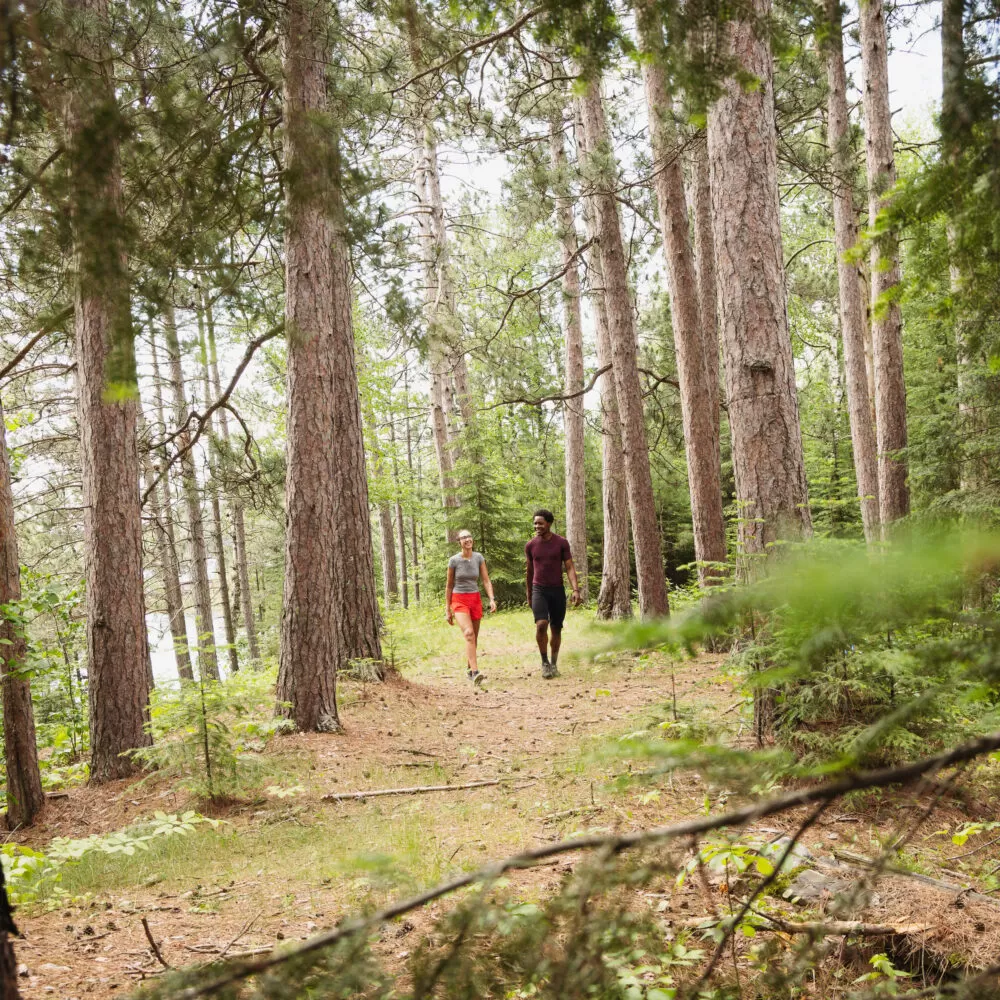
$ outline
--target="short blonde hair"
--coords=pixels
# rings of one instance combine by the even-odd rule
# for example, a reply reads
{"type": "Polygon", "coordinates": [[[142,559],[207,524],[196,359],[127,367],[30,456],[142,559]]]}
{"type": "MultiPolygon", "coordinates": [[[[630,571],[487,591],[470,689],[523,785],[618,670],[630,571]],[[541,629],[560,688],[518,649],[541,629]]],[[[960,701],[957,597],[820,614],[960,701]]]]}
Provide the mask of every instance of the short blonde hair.
{"type": "Polygon", "coordinates": [[[460,540],[464,537],[474,538],[472,534],[468,529],[461,529],[458,533],[458,539],[460,540]]]}

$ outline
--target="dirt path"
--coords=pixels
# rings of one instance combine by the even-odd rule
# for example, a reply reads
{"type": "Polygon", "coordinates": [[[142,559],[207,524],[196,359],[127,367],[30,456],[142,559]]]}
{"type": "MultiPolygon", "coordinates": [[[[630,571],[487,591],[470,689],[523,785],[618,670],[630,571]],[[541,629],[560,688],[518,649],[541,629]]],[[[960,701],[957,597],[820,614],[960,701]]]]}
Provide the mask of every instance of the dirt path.
{"type": "MultiPolygon", "coordinates": [[[[300,734],[277,740],[266,757],[303,791],[287,798],[267,797],[226,809],[225,832],[178,838],[177,857],[129,859],[106,883],[97,878],[90,897],[47,913],[21,914],[26,940],[18,944],[18,958],[29,970],[21,985],[24,997],[101,998],[124,994],[158,968],[140,922],[145,915],[168,963],[182,965],[307,936],[331,925],[365,900],[377,902],[544,840],[554,840],[579,828],[619,829],[669,821],[699,811],[705,791],[693,777],[677,783],[671,801],[641,806],[638,797],[611,789],[614,766],[587,753],[604,737],[667,718],[674,696],[685,712],[700,708],[714,714],[734,700],[730,685],[719,682],[719,661],[708,657],[675,666],[660,657],[625,658],[613,663],[566,662],[562,677],[544,683],[528,648],[517,648],[484,663],[491,679],[486,690],[476,692],[457,670],[414,681],[399,678],[383,685],[357,685],[345,691],[345,735],[300,734]],[[505,783],[497,787],[336,803],[322,802],[323,793],[499,779],[505,783]],[[352,869],[347,859],[367,853],[379,859],[352,869]],[[395,878],[388,856],[395,858],[410,876],[395,878]]],[[[120,828],[159,809],[168,812],[191,806],[167,788],[123,784],[71,790],[69,798],[51,803],[44,824],[31,834],[31,842],[40,848],[54,836],[83,836],[120,828]]],[[[560,875],[554,868],[535,874],[525,891],[540,892],[560,875]]]]}

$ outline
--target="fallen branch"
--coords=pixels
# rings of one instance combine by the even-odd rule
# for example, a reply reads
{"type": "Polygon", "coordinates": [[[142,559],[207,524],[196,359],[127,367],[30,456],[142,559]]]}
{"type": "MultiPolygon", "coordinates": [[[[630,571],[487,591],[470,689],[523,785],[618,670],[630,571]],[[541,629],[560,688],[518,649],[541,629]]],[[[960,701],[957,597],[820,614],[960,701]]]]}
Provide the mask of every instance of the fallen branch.
{"type": "MultiPolygon", "coordinates": [[[[757,931],[779,930],[784,933],[823,936],[886,936],[924,933],[932,929],[930,925],[905,925],[873,924],[860,921],[802,921],[790,922],[767,914],[765,918],[774,926],[753,925],[757,931]]],[[[673,925],[692,930],[714,928],[719,922],[713,917],[707,916],[702,918],[687,918],[673,925]]]]}
{"type": "Polygon", "coordinates": [[[975,759],[1000,748],[1000,731],[961,745],[949,751],[901,766],[860,773],[811,788],[800,789],[716,816],[701,817],[673,825],[618,835],[583,836],[561,841],[515,855],[431,888],[416,896],[395,903],[369,917],[347,920],[334,930],[320,934],[294,948],[236,966],[204,984],[183,989],[177,993],[178,1000],[191,1000],[214,993],[235,982],[260,973],[282,963],[323,949],[427,905],[470,885],[495,881],[507,871],[530,868],[561,854],[600,850],[609,858],[635,847],[652,845],[683,838],[690,838],[719,829],[745,826],[760,819],[796,808],[837,799],[850,792],[913,782],[928,773],[975,759]]]}
{"type": "Polygon", "coordinates": [[[148,923],[147,918],[143,915],[141,922],[147,939],[154,955],[164,969],[170,969],[171,967],[164,958],[154,938],[148,923]]]}
{"type": "Polygon", "coordinates": [[[452,791],[500,785],[503,779],[491,780],[479,781],[455,785],[419,786],[344,793],[330,793],[322,796],[322,801],[334,801],[357,800],[380,796],[418,794],[431,792],[452,791]]]}
{"type": "Polygon", "coordinates": [[[1000,901],[988,895],[973,891],[969,887],[956,884],[904,868],[900,866],[870,858],[864,855],[845,850],[835,849],[832,853],[835,858],[842,862],[867,869],[874,869],[887,874],[914,880],[939,890],[956,894],[967,894],[968,898],[995,907],[1000,907],[1000,901]]]}

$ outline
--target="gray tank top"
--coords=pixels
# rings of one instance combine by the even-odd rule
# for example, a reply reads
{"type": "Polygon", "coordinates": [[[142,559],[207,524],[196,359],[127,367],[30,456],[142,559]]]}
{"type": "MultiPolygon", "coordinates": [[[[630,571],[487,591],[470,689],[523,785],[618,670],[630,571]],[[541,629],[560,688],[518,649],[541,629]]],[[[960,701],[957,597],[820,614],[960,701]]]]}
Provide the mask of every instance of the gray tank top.
{"type": "Polygon", "coordinates": [[[454,580],[453,593],[479,593],[479,582],[480,568],[485,562],[484,556],[477,552],[473,552],[470,558],[466,559],[459,553],[450,557],[448,565],[454,572],[454,580]]]}

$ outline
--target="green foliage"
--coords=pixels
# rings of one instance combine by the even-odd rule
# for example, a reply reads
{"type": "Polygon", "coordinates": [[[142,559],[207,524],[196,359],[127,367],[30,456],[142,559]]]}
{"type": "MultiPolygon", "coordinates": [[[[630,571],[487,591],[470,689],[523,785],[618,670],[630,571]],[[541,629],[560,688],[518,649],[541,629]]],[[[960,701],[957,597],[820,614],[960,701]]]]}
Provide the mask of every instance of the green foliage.
{"type": "Polygon", "coordinates": [[[292,728],[290,721],[273,717],[273,675],[261,672],[240,672],[225,682],[205,680],[181,683],[177,689],[156,688],[151,699],[149,728],[154,740],[152,746],[131,751],[135,759],[155,773],[149,777],[168,781],[198,798],[217,801],[238,795],[259,785],[268,770],[259,752],[274,735],[292,728]]]}
{"type": "MultiPolygon", "coordinates": [[[[668,644],[680,649],[722,637],[740,636],[733,664],[743,669],[749,691],[774,690],[778,708],[776,733],[796,753],[797,763],[773,759],[778,773],[804,773],[811,768],[849,767],[898,761],[941,748],[970,734],[994,728],[998,722],[997,692],[1000,687],[1000,655],[993,611],[966,613],[963,606],[967,583],[1000,558],[1000,540],[986,536],[925,533],[921,538],[875,551],[847,541],[817,540],[788,548],[769,574],[752,586],[725,588],[670,625],[642,624],[623,630],[624,645],[668,644]]],[[[670,766],[688,758],[700,767],[732,762],[731,751],[655,742],[646,752],[670,766]]]]}
{"type": "Polygon", "coordinates": [[[95,834],[83,839],[54,838],[42,852],[26,846],[10,843],[0,846],[0,861],[3,865],[8,892],[13,903],[18,904],[41,902],[64,895],[59,885],[65,866],[77,864],[86,857],[97,854],[133,856],[137,851],[149,851],[151,843],[165,838],[188,835],[203,823],[217,828],[221,822],[190,811],[177,815],[157,811],[152,818],[121,830],[102,835],[95,834]]]}

